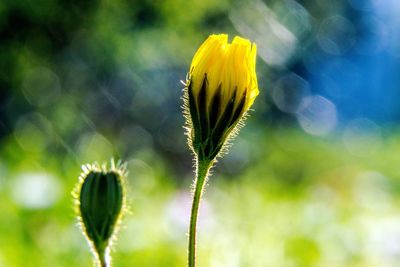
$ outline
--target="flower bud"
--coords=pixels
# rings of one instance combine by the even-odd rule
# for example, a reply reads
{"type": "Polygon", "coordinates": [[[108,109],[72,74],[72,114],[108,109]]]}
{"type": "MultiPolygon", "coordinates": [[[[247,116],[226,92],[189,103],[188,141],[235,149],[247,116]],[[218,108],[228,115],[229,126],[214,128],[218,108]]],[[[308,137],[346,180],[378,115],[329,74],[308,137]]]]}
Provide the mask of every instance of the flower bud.
{"type": "Polygon", "coordinates": [[[86,237],[94,251],[95,255],[101,266],[107,266],[109,248],[116,232],[119,221],[122,215],[125,201],[124,182],[125,170],[125,166],[118,165],[116,169],[112,161],[112,167],[108,171],[105,165],[101,168],[96,164],[83,166],[83,171],[77,191],[77,196],[78,211],[82,229],[86,237]]]}
{"type": "Polygon", "coordinates": [[[248,40],[240,37],[234,37],[232,44],[227,43],[229,37],[225,34],[212,35],[203,43],[194,56],[186,82],[185,95],[185,112],[188,128],[189,144],[199,160],[213,160],[220,152],[230,135],[237,131],[239,123],[252,105],[259,92],[255,70],[256,58],[256,45],[248,40]]]}

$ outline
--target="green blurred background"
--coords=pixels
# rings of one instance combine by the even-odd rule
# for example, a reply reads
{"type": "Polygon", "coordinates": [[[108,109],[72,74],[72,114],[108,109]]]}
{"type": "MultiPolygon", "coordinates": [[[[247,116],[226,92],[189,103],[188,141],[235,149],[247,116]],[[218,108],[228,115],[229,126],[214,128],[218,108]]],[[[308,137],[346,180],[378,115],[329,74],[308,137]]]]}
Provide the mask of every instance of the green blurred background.
{"type": "Polygon", "coordinates": [[[257,43],[259,50],[257,64],[260,92],[246,125],[234,142],[229,154],[220,160],[211,177],[201,207],[198,250],[199,266],[222,267],[387,267],[400,265],[400,145],[398,126],[400,115],[399,97],[400,35],[400,4],[396,0],[284,1],[245,0],[241,1],[184,0],[98,0],[78,1],[46,0],[0,1],[0,267],[92,266],[90,251],[77,226],[71,194],[80,173],[80,164],[107,161],[112,157],[129,162],[128,197],[130,212],[125,217],[113,255],[114,266],[185,266],[193,162],[185,140],[181,110],[182,84],[194,53],[203,40],[212,32],[243,36],[257,43]]]}

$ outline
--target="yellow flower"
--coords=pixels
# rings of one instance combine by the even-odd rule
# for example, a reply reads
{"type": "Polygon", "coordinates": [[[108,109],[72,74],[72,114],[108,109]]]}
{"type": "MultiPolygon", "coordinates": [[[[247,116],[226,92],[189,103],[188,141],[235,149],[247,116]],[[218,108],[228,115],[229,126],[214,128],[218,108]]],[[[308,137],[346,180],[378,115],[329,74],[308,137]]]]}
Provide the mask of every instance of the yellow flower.
{"type": "Polygon", "coordinates": [[[190,69],[187,84],[187,109],[189,129],[190,144],[198,158],[212,160],[218,155],[226,140],[236,127],[239,122],[250,108],[259,92],[255,68],[256,62],[256,45],[248,40],[240,37],[235,37],[231,43],[228,43],[228,36],[225,34],[212,35],[203,43],[194,56],[190,69]]]}

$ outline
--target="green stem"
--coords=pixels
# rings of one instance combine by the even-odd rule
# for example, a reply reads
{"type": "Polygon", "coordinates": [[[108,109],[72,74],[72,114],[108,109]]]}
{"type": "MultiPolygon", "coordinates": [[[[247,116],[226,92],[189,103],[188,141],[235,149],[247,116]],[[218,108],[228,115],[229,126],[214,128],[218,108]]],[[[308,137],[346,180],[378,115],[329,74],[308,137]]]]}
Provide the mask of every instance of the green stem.
{"type": "Polygon", "coordinates": [[[212,166],[212,161],[204,161],[198,160],[197,164],[195,184],[195,188],[191,212],[190,224],[189,233],[188,256],[188,267],[196,267],[196,242],[197,222],[199,207],[200,202],[203,191],[204,185],[208,175],[210,167],[212,166]]]}
{"type": "Polygon", "coordinates": [[[107,262],[103,259],[100,260],[101,267],[108,267],[108,266],[107,262]]]}
{"type": "Polygon", "coordinates": [[[109,263],[108,265],[107,260],[106,258],[107,258],[106,254],[107,256],[106,248],[100,247],[102,248],[97,250],[98,263],[99,267],[109,267],[109,263]]]}

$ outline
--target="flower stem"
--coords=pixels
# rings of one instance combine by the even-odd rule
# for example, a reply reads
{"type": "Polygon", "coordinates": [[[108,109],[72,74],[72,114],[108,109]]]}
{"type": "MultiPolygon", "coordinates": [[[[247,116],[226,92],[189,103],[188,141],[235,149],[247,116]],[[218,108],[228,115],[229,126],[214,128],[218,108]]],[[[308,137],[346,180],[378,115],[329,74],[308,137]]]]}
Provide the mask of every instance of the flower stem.
{"type": "Polygon", "coordinates": [[[197,222],[199,207],[201,198],[203,191],[204,185],[207,179],[209,172],[210,168],[212,165],[212,161],[204,160],[198,160],[197,163],[195,185],[195,187],[191,212],[190,224],[189,233],[188,256],[188,267],[196,267],[196,242],[197,222]]]}

